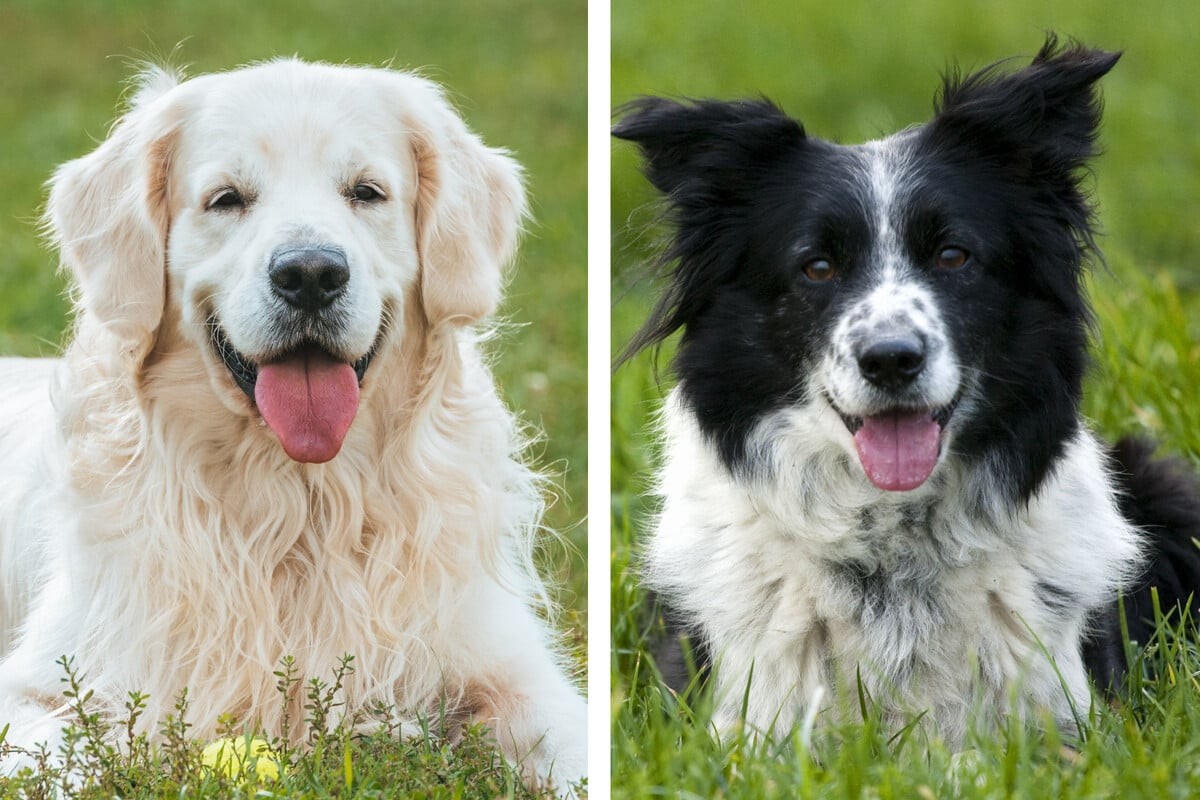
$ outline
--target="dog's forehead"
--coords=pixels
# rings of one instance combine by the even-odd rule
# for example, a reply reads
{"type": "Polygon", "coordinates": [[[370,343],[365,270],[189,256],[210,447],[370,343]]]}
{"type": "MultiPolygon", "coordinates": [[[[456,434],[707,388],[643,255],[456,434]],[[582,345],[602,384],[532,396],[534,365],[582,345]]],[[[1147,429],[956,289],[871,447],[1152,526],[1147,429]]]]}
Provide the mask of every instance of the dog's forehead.
{"type": "MultiPolygon", "coordinates": [[[[859,144],[843,145],[817,139],[799,170],[784,179],[804,187],[794,196],[800,198],[796,205],[782,204],[780,210],[786,220],[789,209],[802,215],[797,219],[784,221],[793,231],[792,251],[799,256],[827,250],[832,242],[842,242],[842,251],[862,251],[871,266],[893,271],[899,268],[904,256],[905,227],[910,221],[912,199],[922,191],[922,165],[916,142],[918,129],[906,129],[888,137],[859,144]]],[[[780,220],[779,214],[767,212],[763,219],[780,220]]]]}
{"type": "Polygon", "coordinates": [[[893,211],[897,203],[903,200],[903,190],[913,187],[916,129],[906,129],[889,136],[846,148],[853,156],[864,193],[864,204],[878,214],[884,211],[893,211]]]}
{"type": "Polygon", "coordinates": [[[348,161],[395,151],[407,133],[401,117],[388,103],[390,76],[383,70],[344,67],[284,60],[201,77],[183,84],[189,121],[182,131],[187,149],[201,160],[226,160],[232,155],[286,158],[294,163],[309,158],[327,162],[348,161]]]}
{"type": "Polygon", "coordinates": [[[858,144],[842,144],[820,139],[812,139],[804,159],[798,163],[798,173],[785,173],[783,180],[803,185],[803,195],[812,209],[833,209],[863,217],[879,232],[881,227],[875,224],[892,218],[904,201],[920,184],[920,157],[917,145],[919,129],[910,128],[880,139],[858,144]]]}

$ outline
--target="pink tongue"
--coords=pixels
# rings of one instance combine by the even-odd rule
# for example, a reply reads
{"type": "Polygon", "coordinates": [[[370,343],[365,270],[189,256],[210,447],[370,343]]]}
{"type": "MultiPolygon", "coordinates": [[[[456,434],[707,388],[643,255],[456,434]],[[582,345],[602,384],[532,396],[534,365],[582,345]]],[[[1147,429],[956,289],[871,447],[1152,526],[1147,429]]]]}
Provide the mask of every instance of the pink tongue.
{"type": "Polygon", "coordinates": [[[307,351],[275,363],[260,366],[255,387],[255,401],[262,417],[279,438],[286,453],[296,461],[310,463],[326,462],[336,456],[357,411],[359,391],[356,373],[351,365],[337,361],[320,351],[307,351]]]}
{"type": "Polygon", "coordinates": [[[864,418],[862,427],[854,434],[856,449],[867,476],[876,487],[889,491],[905,491],[917,488],[927,480],[936,465],[939,449],[940,426],[931,418],[930,411],[918,412],[890,412],[864,418]]]}

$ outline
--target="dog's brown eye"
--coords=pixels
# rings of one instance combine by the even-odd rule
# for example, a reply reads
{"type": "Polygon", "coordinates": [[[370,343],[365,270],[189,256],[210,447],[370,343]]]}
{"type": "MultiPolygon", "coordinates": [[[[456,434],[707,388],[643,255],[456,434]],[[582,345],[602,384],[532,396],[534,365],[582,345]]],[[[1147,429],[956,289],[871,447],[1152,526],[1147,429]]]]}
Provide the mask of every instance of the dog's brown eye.
{"type": "Polygon", "coordinates": [[[961,248],[952,246],[943,248],[939,251],[935,260],[935,266],[940,269],[952,270],[960,268],[966,264],[970,257],[968,253],[961,248]]]}
{"type": "Polygon", "coordinates": [[[376,185],[366,182],[355,184],[351,192],[351,199],[357,202],[377,202],[387,199],[382,191],[376,185]]]}
{"type": "Polygon", "coordinates": [[[237,209],[245,207],[246,202],[242,194],[235,189],[227,187],[218,191],[209,201],[205,208],[209,210],[237,209]]]}
{"type": "Polygon", "coordinates": [[[822,258],[818,258],[808,262],[804,265],[803,270],[804,275],[811,281],[816,282],[823,282],[833,278],[836,274],[836,270],[830,261],[822,258]]]}

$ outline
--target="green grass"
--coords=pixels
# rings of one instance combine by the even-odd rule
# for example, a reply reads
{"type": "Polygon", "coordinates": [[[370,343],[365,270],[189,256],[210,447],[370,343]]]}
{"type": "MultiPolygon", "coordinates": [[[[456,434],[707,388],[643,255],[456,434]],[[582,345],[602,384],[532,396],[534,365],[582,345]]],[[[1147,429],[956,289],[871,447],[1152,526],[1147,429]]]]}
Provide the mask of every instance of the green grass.
{"type": "Polygon", "coordinates": [[[447,86],[464,116],[489,145],[509,147],[526,168],[535,219],[524,240],[502,313],[511,324],[497,347],[496,373],[506,399],[534,429],[545,431],[534,456],[561,488],[545,522],[562,537],[548,539],[542,565],[565,609],[560,623],[582,659],[586,637],[586,356],[586,287],[585,1],[449,0],[434,5],[418,0],[364,0],[351,4],[327,0],[113,1],[10,0],[0,5],[0,249],[0,354],[37,356],[57,354],[68,322],[63,279],[55,271],[56,257],[38,239],[36,221],[44,198],[43,185],[56,165],[90,151],[108,130],[134,59],[149,58],[187,64],[192,75],[277,56],[297,54],[308,59],[414,68],[447,86]]]}
{"type": "MultiPolygon", "coordinates": [[[[705,7],[702,13],[685,3],[613,4],[612,99],[614,106],[640,94],[725,97],[766,94],[803,121],[811,133],[847,143],[872,138],[927,118],[940,71],[957,62],[965,71],[1014,54],[1032,55],[1049,29],[1100,47],[1126,50],[1122,60],[1102,82],[1106,103],[1101,156],[1093,166],[1109,270],[1098,270],[1091,284],[1099,321],[1084,411],[1104,436],[1145,433],[1200,466],[1200,271],[1194,265],[1200,251],[1200,97],[1194,80],[1200,73],[1200,16],[1189,3],[1155,2],[1131,5],[1109,0],[1063,3],[912,0],[872,11],[850,4],[742,3],[705,7]]],[[[635,579],[638,539],[655,505],[646,493],[656,456],[652,433],[654,414],[670,383],[668,345],[657,365],[645,353],[615,372],[612,390],[612,632],[614,797],[757,798],[782,797],[1177,798],[1200,796],[1200,657],[1194,648],[1165,635],[1146,656],[1149,667],[1113,707],[1100,702],[1092,710],[1087,741],[1074,750],[1032,726],[1015,725],[971,741],[969,756],[956,755],[915,733],[881,729],[876,720],[819,732],[808,748],[795,741],[760,745],[736,735],[720,738],[708,726],[710,707],[703,695],[683,703],[658,686],[647,650],[659,627],[635,579]]],[[[662,236],[652,190],[638,174],[634,147],[614,142],[612,203],[614,298],[612,343],[618,350],[645,317],[652,295],[645,268],[662,236]]]]}

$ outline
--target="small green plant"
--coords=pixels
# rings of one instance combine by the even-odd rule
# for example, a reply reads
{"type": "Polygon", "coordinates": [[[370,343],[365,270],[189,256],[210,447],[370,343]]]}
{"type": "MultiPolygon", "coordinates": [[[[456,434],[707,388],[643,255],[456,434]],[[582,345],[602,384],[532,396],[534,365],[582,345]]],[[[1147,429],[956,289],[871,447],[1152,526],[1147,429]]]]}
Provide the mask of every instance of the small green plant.
{"type": "Polygon", "coordinates": [[[517,771],[496,749],[488,729],[469,725],[458,735],[447,729],[444,716],[435,723],[419,718],[419,736],[399,736],[399,717],[391,707],[374,707],[361,714],[346,714],[342,695],[345,679],[353,673],[353,656],[346,655],[335,665],[330,682],[313,679],[306,684],[304,708],[308,736],[302,748],[290,746],[293,722],[286,712],[299,682],[294,658],[282,658],[276,687],[285,710],[280,731],[249,730],[231,715],[220,719],[217,742],[229,745],[229,753],[201,755],[207,744],[192,737],[185,690],[153,739],[137,728],[146,706],[147,694],[130,692],[121,720],[103,716],[72,658],[64,656],[57,663],[64,673],[62,694],[67,713],[61,745],[52,753],[45,746],[23,751],[7,740],[7,726],[0,726],[0,758],[20,753],[32,762],[15,776],[0,777],[0,798],[57,798],[61,800],[91,800],[100,798],[241,797],[398,797],[437,800],[495,798],[526,800],[540,796],[525,788],[517,771]]]}

